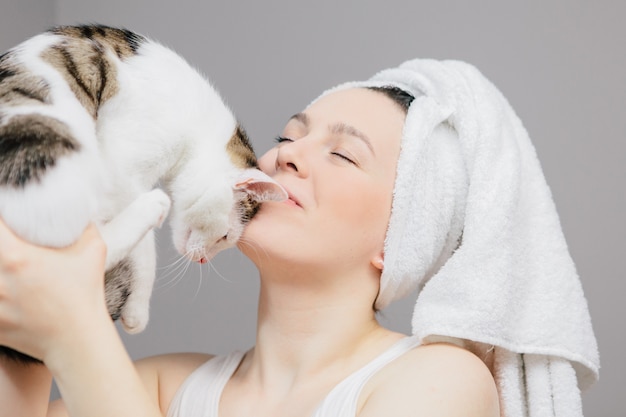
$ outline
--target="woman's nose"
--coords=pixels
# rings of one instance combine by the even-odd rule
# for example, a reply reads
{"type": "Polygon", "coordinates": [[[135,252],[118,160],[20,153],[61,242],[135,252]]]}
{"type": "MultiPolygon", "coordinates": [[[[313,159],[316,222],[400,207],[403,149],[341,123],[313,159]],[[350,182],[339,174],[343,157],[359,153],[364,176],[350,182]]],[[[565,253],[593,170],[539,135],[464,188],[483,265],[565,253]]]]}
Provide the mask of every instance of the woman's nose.
{"type": "Polygon", "coordinates": [[[276,169],[275,163],[277,156],[277,148],[272,148],[264,154],[258,159],[258,163],[260,170],[267,174],[271,176],[275,173],[276,169]]]}
{"type": "Polygon", "coordinates": [[[293,142],[287,142],[278,147],[275,163],[275,171],[282,171],[294,173],[300,176],[307,176],[306,144],[304,139],[300,139],[293,142]]]}

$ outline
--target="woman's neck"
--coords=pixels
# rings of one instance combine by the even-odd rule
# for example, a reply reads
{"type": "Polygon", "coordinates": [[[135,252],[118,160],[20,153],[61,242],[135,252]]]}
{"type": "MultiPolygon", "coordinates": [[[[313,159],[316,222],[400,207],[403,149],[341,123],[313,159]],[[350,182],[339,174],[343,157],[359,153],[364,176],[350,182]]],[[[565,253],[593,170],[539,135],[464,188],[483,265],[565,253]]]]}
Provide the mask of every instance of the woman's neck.
{"type": "Polygon", "coordinates": [[[345,277],[334,279],[312,280],[307,276],[308,283],[295,277],[281,281],[262,278],[259,306],[256,347],[248,354],[240,370],[261,386],[277,387],[282,385],[286,391],[311,377],[326,374],[331,380],[333,374],[345,373],[346,368],[356,370],[402,336],[378,325],[372,305],[375,295],[376,286],[368,285],[363,277],[351,280],[345,277]]]}

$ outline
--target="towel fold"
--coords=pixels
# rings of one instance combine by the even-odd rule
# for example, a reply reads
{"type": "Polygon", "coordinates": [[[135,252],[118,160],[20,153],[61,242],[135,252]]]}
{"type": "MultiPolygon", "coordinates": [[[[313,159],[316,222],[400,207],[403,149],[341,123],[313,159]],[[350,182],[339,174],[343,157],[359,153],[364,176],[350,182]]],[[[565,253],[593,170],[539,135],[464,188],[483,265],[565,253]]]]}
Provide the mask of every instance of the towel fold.
{"type": "Polygon", "coordinates": [[[497,383],[502,403],[503,415],[507,417],[582,416],[580,392],[597,380],[599,367],[598,350],[581,284],[566,245],[554,203],[533,146],[523,125],[503,95],[473,66],[457,61],[411,60],[395,68],[382,71],[367,81],[346,83],[325,92],[354,87],[396,86],[416,96],[407,113],[398,164],[391,217],[385,243],[385,261],[377,307],[384,308],[392,301],[420,288],[412,320],[413,332],[426,343],[449,337],[468,342],[480,357],[494,356],[489,363],[497,383]]]}

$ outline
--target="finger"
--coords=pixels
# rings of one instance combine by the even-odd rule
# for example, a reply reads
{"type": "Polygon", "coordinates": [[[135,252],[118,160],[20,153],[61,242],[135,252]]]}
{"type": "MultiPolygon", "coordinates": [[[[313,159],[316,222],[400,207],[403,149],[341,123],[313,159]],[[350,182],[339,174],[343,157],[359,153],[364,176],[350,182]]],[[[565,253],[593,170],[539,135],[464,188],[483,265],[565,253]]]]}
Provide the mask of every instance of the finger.
{"type": "Polygon", "coordinates": [[[16,244],[24,243],[24,241],[15,234],[6,224],[0,216],[0,254],[4,250],[8,250],[8,248],[15,247],[16,244]]]}
{"type": "Polygon", "coordinates": [[[86,228],[81,237],[81,239],[101,239],[101,237],[100,232],[98,228],[94,223],[90,223],[86,228]]]}
{"type": "Polygon", "coordinates": [[[5,235],[9,236],[16,237],[12,230],[8,228],[8,227],[1,217],[0,218],[0,236],[4,236],[5,235]]]}
{"type": "Polygon", "coordinates": [[[72,249],[81,252],[85,250],[95,250],[102,254],[106,255],[106,245],[105,245],[99,230],[97,226],[93,223],[90,223],[86,228],[83,233],[76,242],[72,245],[72,249]]]}

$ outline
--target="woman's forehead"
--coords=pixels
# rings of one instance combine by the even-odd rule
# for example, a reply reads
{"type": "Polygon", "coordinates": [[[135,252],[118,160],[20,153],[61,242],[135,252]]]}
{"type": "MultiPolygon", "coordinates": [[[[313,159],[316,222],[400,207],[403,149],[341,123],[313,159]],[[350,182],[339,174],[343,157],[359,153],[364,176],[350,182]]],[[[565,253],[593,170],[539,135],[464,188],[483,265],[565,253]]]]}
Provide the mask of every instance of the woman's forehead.
{"type": "Polygon", "coordinates": [[[314,102],[301,113],[293,116],[291,120],[311,128],[316,124],[329,126],[344,125],[349,126],[363,133],[372,140],[374,147],[379,140],[388,147],[390,138],[396,138],[400,140],[405,118],[405,112],[383,93],[363,88],[353,88],[327,93],[314,102]]]}

